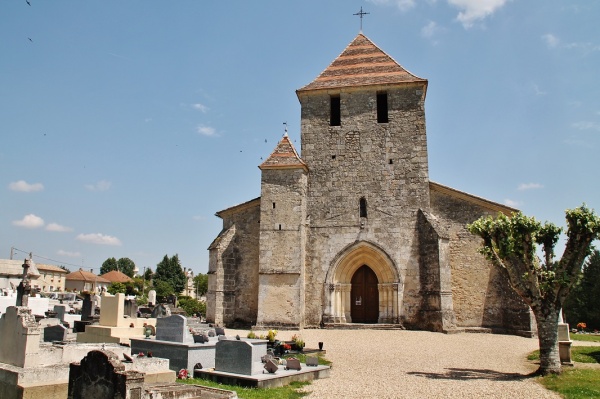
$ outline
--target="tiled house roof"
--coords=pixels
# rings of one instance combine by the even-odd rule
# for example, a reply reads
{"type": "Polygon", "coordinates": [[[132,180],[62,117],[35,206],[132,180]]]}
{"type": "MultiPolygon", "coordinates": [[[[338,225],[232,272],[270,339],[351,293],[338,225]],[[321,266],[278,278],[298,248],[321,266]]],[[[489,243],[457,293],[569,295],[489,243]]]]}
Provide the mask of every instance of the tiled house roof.
{"type": "Polygon", "coordinates": [[[79,269],[79,270],[71,273],[66,276],[66,280],[81,281],[91,282],[104,283],[110,283],[110,281],[100,276],[98,276],[93,273],[79,269]]]}
{"type": "Polygon", "coordinates": [[[41,271],[51,272],[68,274],[68,272],[60,267],[52,265],[44,264],[36,264],[38,270],[41,271]]]}
{"type": "Polygon", "coordinates": [[[308,170],[307,166],[299,156],[286,133],[280,141],[272,153],[259,167],[261,169],[278,169],[301,168],[308,170]]]}
{"type": "Polygon", "coordinates": [[[297,92],[312,90],[375,85],[382,85],[415,82],[426,82],[428,81],[410,73],[361,33],[348,45],[341,55],[336,58],[314,81],[298,90],[297,92]]]}
{"type": "Polygon", "coordinates": [[[130,282],[133,281],[130,277],[125,274],[121,272],[116,270],[113,270],[109,272],[101,275],[101,277],[113,283],[117,282],[120,283],[130,282]]]}

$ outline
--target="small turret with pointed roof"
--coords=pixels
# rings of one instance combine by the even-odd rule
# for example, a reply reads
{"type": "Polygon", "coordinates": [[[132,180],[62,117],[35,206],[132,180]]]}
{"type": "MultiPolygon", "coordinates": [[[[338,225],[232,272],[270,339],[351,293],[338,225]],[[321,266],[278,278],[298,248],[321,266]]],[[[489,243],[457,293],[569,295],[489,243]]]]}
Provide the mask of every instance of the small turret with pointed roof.
{"type": "Polygon", "coordinates": [[[286,131],[284,135],[271,154],[259,167],[261,170],[270,169],[283,169],[302,168],[308,170],[307,166],[299,156],[286,131]]]}

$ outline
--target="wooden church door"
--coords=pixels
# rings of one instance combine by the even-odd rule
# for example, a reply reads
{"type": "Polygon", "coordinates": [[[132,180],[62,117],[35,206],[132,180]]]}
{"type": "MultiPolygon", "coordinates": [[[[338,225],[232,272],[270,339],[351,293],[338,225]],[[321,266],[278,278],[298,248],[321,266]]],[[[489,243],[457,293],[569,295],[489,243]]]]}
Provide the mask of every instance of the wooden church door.
{"type": "Polygon", "coordinates": [[[377,276],[369,266],[363,264],[354,274],[351,281],[351,315],[353,323],[377,323],[379,315],[379,304],[378,281],[377,276]]]}

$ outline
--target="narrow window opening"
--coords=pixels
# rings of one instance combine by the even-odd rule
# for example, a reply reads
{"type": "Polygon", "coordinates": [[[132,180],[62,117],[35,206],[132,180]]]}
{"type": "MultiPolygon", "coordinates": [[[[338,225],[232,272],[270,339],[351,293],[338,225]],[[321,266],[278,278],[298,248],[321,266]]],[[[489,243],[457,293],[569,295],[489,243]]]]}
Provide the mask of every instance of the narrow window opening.
{"type": "Polygon", "coordinates": [[[341,126],[341,108],[340,97],[338,96],[331,96],[330,99],[330,126],[341,126]]]}
{"type": "Polygon", "coordinates": [[[279,230],[283,229],[282,228],[282,226],[280,223],[279,225],[279,230]]]}
{"type": "Polygon", "coordinates": [[[276,207],[276,203],[274,201],[272,204],[273,209],[277,208],[276,207]]]}
{"type": "Polygon", "coordinates": [[[388,123],[389,119],[388,118],[388,99],[387,92],[383,92],[381,93],[377,93],[377,123],[388,123]]]}
{"type": "Polygon", "coordinates": [[[336,155],[332,155],[331,159],[334,160],[336,159],[336,155]]]}
{"type": "Polygon", "coordinates": [[[393,160],[394,159],[389,159],[389,163],[390,165],[394,163],[393,160]]]}
{"type": "Polygon", "coordinates": [[[359,207],[360,217],[362,218],[366,218],[367,216],[367,203],[365,198],[363,197],[361,197],[359,203],[359,207]]]}

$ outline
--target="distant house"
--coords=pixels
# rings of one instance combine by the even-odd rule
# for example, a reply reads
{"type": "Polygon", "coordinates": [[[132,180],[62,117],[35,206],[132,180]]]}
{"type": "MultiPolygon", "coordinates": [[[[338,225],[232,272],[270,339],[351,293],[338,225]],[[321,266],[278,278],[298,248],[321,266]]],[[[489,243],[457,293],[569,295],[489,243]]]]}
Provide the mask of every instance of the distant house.
{"type": "Polygon", "coordinates": [[[71,273],[66,276],[65,289],[71,291],[75,290],[79,292],[86,291],[100,293],[106,290],[108,286],[111,282],[108,280],[91,272],[85,271],[80,268],[79,270],[71,273]]]}
{"type": "MultiPolygon", "coordinates": [[[[15,291],[17,287],[22,280],[24,260],[0,259],[0,292],[5,295],[10,292],[15,291]]],[[[39,284],[35,281],[41,276],[34,262],[31,262],[31,265],[28,271],[28,276],[31,281],[31,286],[34,288],[38,288],[39,284]]]]}
{"type": "Polygon", "coordinates": [[[39,288],[43,292],[54,292],[56,291],[61,292],[65,291],[66,276],[68,275],[68,272],[60,267],[52,265],[42,264],[37,264],[36,266],[40,276],[32,283],[34,288],[39,288]]]}
{"type": "Polygon", "coordinates": [[[122,283],[124,284],[128,282],[132,282],[134,280],[122,272],[115,270],[108,272],[99,276],[107,280],[111,283],[122,283]]]}

